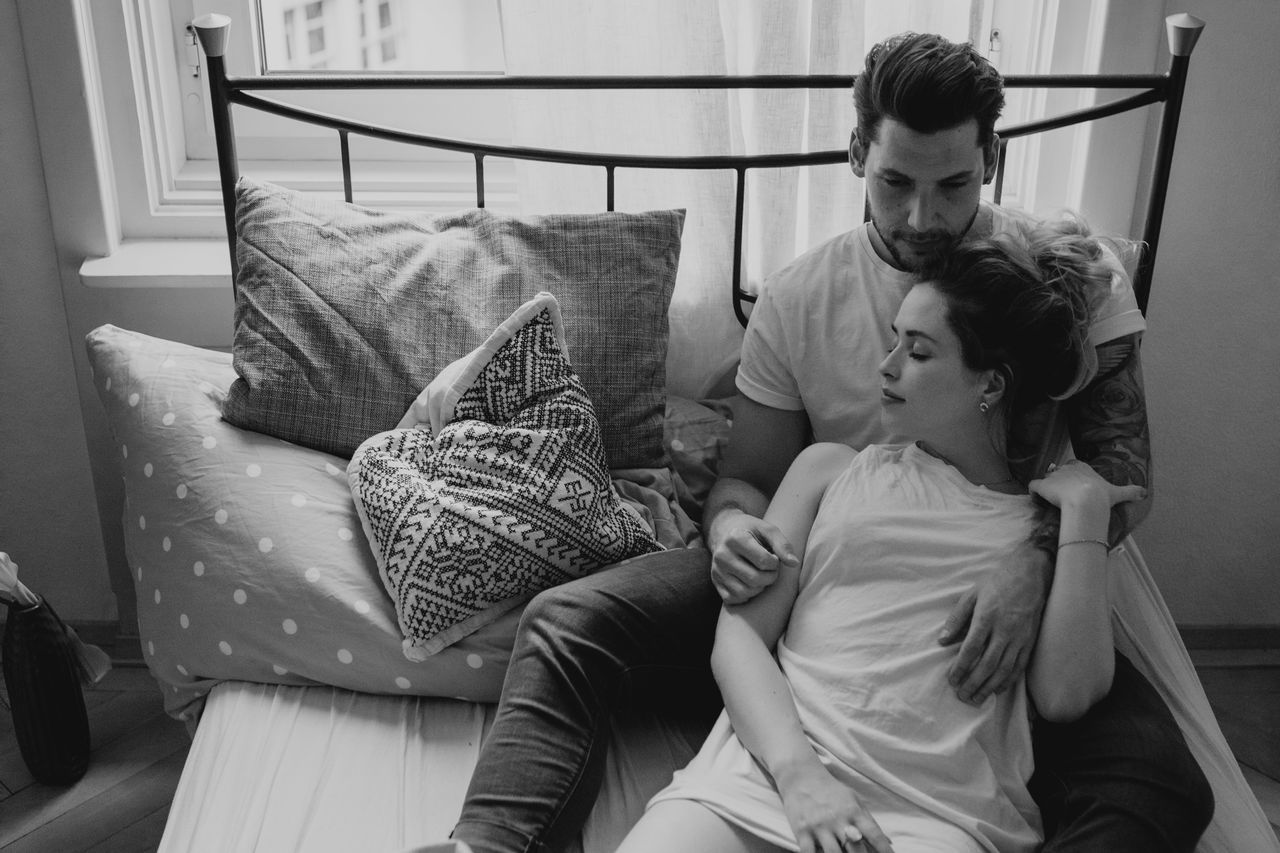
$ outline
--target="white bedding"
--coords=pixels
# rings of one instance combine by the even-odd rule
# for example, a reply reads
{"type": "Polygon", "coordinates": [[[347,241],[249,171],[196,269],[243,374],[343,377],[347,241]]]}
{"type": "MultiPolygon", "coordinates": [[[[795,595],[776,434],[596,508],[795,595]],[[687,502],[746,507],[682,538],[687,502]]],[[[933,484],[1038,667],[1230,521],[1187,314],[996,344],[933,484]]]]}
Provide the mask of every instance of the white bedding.
{"type": "MultiPolygon", "coordinates": [[[[365,694],[321,686],[300,687],[231,681],[218,684],[209,696],[177,789],[159,850],[163,853],[220,853],[304,851],[308,853],[385,853],[447,838],[460,811],[482,737],[492,719],[492,706],[455,700],[365,694]]],[[[645,714],[621,719],[611,745],[602,794],[582,835],[582,853],[612,852],[649,799],[693,754],[703,735],[645,714]]]]}

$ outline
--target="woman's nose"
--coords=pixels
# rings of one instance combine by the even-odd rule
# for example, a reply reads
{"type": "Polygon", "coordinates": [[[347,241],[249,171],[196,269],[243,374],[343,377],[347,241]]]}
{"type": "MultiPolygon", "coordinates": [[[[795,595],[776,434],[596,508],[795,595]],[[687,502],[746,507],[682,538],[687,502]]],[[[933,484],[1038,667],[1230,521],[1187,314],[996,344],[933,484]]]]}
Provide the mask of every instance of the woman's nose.
{"type": "Polygon", "coordinates": [[[893,359],[894,351],[892,350],[881,360],[878,370],[879,374],[883,377],[888,378],[892,378],[893,374],[893,359]]]}

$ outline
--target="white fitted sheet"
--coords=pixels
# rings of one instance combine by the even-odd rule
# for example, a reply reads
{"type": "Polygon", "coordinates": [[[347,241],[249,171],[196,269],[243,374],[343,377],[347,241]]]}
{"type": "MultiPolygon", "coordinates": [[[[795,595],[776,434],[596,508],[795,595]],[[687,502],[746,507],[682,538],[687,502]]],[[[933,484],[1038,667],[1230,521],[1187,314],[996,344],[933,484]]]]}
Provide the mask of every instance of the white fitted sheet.
{"type": "MultiPolygon", "coordinates": [[[[164,853],[271,851],[391,853],[413,845],[446,839],[457,819],[483,736],[492,718],[493,706],[456,700],[362,694],[335,688],[284,686],[232,681],[217,685],[209,697],[172,804],[160,851],[164,853]]],[[[603,791],[582,834],[582,853],[612,852],[647,802],[694,753],[704,733],[638,713],[620,720],[611,743],[603,791]]]]}

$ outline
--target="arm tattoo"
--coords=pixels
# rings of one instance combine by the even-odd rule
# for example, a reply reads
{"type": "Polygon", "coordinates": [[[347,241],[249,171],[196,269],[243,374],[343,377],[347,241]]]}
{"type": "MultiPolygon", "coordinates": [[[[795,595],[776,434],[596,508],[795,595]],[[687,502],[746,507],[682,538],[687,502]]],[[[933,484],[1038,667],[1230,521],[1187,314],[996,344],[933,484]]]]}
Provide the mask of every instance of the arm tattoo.
{"type": "MultiPolygon", "coordinates": [[[[1091,384],[1066,403],[1068,427],[1076,455],[1111,483],[1119,485],[1137,484],[1150,489],[1151,458],[1149,432],[1137,336],[1131,335],[1098,347],[1099,374],[1091,384]]],[[[1113,543],[1131,532],[1138,519],[1132,517],[1133,504],[1120,504],[1113,509],[1110,536],[1113,543]]]]}
{"type": "Polygon", "coordinates": [[[1030,538],[1033,546],[1049,554],[1051,561],[1055,561],[1059,537],[1060,523],[1060,514],[1057,508],[1040,499],[1036,503],[1035,526],[1030,538]]]}

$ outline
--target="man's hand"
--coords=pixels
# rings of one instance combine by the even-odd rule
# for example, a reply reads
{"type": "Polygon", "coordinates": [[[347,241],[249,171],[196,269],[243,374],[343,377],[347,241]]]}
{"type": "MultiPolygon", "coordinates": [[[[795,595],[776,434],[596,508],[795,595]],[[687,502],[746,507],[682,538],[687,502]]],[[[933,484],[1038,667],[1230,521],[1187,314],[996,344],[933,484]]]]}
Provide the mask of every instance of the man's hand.
{"type": "Polygon", "coordinates": [[[805,412],[773,409],[740,394],[733,399],[733,428],[717,480],[704,506],[704,535],[712,556],[711,580],[722,598],[728,604],[742,604],[772,584],[783,560],[796,560],[793,547],[774,525],[763,522],[770,500],[792,463],[808,443],[809,425],[805,412]]]}
{"type": "Polygon", "coordinates": [[[1052,568],[1049,555],[1028,543],[1011,555],[1004,565],[961,599],[946,622],[939,637],[941,645],[951,645],[963,639],[958,655],[949,668],[948,679],[961,700],[975,705],[1009,687],[1026,669],[1038,634],[1041,617],[1050,586],[1052,568]]]}
{"type": "Polygon", "coordinates": [[[799,561],[789,541],[777,528],[761,519],[740,511],[731,511],[722,515],[716,522],[714,541],[709,543],[712,551],[711,575],[713,584],[721,597],[727,604],[740,604],[753,598],[775,581],[779,570],[785,564],[795,566],[799,561]]]}

